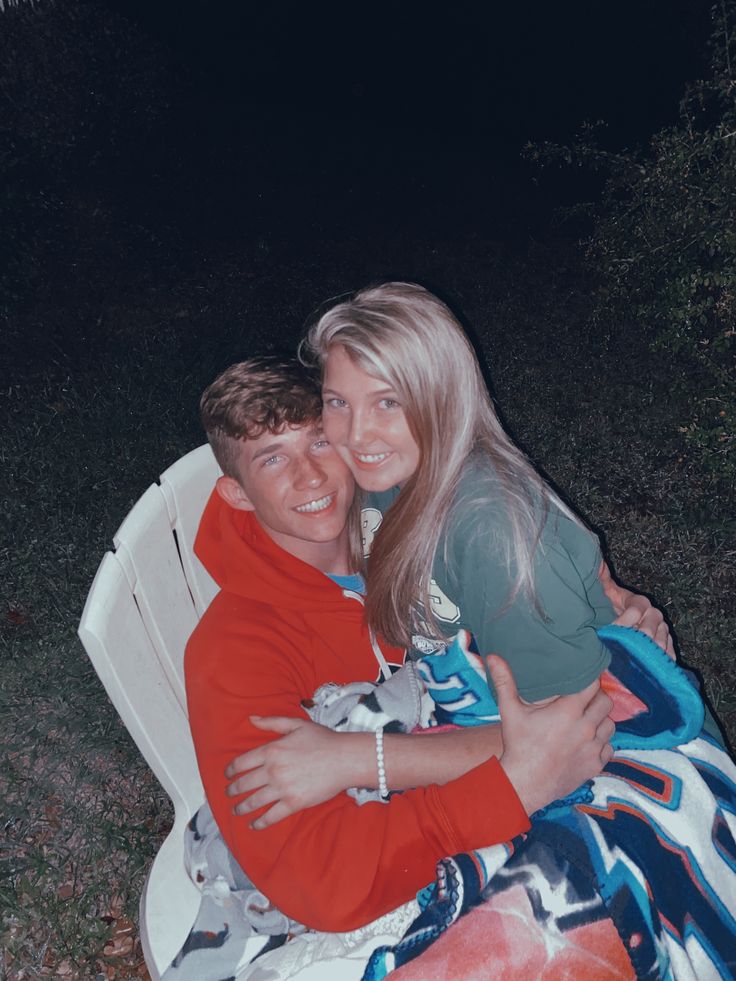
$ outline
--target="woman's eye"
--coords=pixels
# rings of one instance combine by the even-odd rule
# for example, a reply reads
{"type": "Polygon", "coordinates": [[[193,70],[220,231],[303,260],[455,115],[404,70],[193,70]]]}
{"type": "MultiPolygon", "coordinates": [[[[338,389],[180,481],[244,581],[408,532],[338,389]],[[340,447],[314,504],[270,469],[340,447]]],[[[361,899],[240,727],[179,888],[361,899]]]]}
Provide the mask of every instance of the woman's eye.
{"type": "Polygon", "coordinates": [[[323,400],[323,407],[327,407],[335,409],[343,408],[346,404],[345,400],[336,397],[332,397],[325,400],[323,400]]]}
{"type": "Polygon", "coordinates": [[[382,398],[379,404],[382,408],[391,409],[399,406],[399,404],[397,400],[390,398],[382,398]]]}

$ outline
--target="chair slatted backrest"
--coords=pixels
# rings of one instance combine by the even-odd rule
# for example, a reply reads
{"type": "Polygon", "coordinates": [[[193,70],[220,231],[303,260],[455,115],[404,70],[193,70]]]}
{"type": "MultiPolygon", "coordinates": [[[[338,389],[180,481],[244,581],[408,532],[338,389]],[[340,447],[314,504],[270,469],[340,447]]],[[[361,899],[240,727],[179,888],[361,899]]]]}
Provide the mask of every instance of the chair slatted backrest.
{"type": "Polygon", "coordinates": [[[177,538],[182,563],[198,616],[202,615],[216,593],[218,588],[194,553],[194,542],[202,512],[216,480],[221,472],[207,443],[190,452],[175,463],[161,475],[161,490],[166,501],[172,528],[177,538]]]}
{"type": "Polygon", "coordinates": [[[191,551],[201,514],[220,471],[207,445],[184,456],[163,475],[165,486],[151,485],[134,506],[114,536],[115,552],[106,554],[90,590],[80,624],[79,635],[111,699],[147,762],[171,797],[176,809],[185,804],[188,818],[203,800],[187,717],[183,669],[185,643],[217,588],[191,551]]]}
{"type": "Polygon", "coordinates": [[[79,627],[80,638],[114,706],[146,761],[173,802],[176,812],[189,816],[198,808],[204,798],[195,758],[187,717],[152,644],[129,584],[127,576],[115,554],[107,552],[99,568],[88,597],[79,627]]]}

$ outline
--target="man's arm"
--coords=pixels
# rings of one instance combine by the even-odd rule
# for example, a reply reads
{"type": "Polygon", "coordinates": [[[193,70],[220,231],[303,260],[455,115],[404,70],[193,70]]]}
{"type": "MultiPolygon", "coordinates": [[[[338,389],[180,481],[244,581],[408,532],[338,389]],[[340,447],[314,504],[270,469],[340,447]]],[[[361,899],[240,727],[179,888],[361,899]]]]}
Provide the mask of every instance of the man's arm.
{"type": "MultiPolygon", "coordinates": [[[[278,645],[244,629],[224,636],[196,632],[187,650],[187,688],[192,732],[206,794],[229,849],[257,886],[280,908],[295,919],[320,929],[343,930],[354,928],[405,902],[433,877],[438,858],[512,837],[529,828],[524,806],[503,769],[506,764],[527,797],[529,807],[538,807],[540,793],[550,801],[564,789],[569,791],[601,769],[608,734],[602,724],[611,703],[604,694],[588,692],[567,703],[567,717],[547,721],[556,732],[544,734],[545,747],[534,772],[519,769],[524,755],[534,756],[532,742],[539,740],[539,721],[527,733],[525,705],[516,720],[515,749],[503,765],[491,758],[441,787],[434,785],[395,795],[387,805],[371,804],[359,808],[345,793],[293,815],[264,830],[254,830],[248,820],[232,814],[232,800],[226,796],[224,769],[238,748],[268,749],[267,734],[252,723],[249,716],[257,711],[298,716],[300,700],[307,695],[307,657],[303,646],[287,651],[282,637],[278,645]]],[[[313,780],[326,768],[324,755],[318,766],[305,771],[313,780]]]]}
{"type": "MultiPolygon", "coordinates": [[[[216,821],[231,852],[259,889],[292,918],[317,928],[334,931],[355,928],[402,904],[433,878],[437,860],[443,856],[512,837],[528,829],[528,819],[523,806],[497,759],[490,759],[442,787],[432,786],[400,794],[388,804],[359,807],[345,794],[304,810],[265,830],[253,830],[249,821],[232,814],[232,800],[226,796],[225,766],[239,749],[257,750],[267,744],[270,734],[254,726],[249,717],[258,711],[299,716],[301,699],[311,695],[315,682],[310,653],[301,633],[291,638],[287,627],[267,631],[260,625],[234,625],[226,632],[208,628],[205,616],[187,647],[186,672],[190,723],[204,788],[216,821]]],[[[324,756],[310,774],[315,780],[326,768],[324,756]]]]}

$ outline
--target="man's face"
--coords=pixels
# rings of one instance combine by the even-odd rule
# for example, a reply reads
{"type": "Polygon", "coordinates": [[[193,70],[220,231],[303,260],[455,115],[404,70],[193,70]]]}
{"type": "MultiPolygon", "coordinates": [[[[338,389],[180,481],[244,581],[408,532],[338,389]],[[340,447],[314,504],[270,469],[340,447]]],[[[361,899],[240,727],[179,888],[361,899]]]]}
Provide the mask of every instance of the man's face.
{"type": "MultiPolygon", "coordinates": [[[[332,563],[333,546],[345,547],[347,543],[346,521],[354,493],[354,482],[349,470],[323,435],[320,421],[298,427],[287,427],[280,433],[265,432],[260,437],[242,441],[238,466],[240,491],[239,503],[229,500],[234,506],[253,511],[259,522],[273,540],[291,554],[319,568],[332,563]]],[[[340,571],[333,568],[322,568],[322,571],[340,571]]]]}

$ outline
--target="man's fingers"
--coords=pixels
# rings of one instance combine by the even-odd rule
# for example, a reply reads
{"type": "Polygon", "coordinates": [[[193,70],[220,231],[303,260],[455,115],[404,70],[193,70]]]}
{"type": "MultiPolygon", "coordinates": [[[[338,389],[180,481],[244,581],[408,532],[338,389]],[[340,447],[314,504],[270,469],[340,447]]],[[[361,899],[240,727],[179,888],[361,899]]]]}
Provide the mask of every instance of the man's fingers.
{"type": "Polygon", "coordinates": [[[517,705],[521,704],[519,699],[517,687],[511,670],[506,662],[497,655],[488,655],[486,661],[496,692],[496,698],[500,714],[502,718],[517,705]]]}
{"type": "Polygon", "coordinates": [[[600,724],[610,713],[613,707],[613,700],[600,688],[595,695],[589,702],[585,709],[584,714],[589,722],[594,725],[597,729],[600,724]]]}
{"type": "Polygon", "coordinates": [[[637,627],[642,617],[642,611],[633,603],[629,604],[620,615],[613,621],[615,625],[626,627],[637,627]]]}
{"type": "Polygon", "coordinates": [[[596,731],[596,738],[602,743],[609,743],[615,731],[615,723],[607,716],[599,725],[596,731]]]}
{"type": "Polygon", "coordinates": [[[669,628],[664,620],[659,626],[655,632],[654,637],[655,642],[666,651],[669,639],[669,628]]]}
{"type": "Polygon", "coordinates": [[[599,695],[602,694],[600,686],[600,677],[597,677],[584,688],[577,692],[568,695],[560,696],[557,700],[558,705],[562,707],[566,706],[580,712],[588,711],[591,705],[597,700],[599,695]]]}
{"type": "Polygon", "coordinates": [[[657,631],[661,626],[663,622],[663,617],[660,611],[652,606],[641,618],[638,624],[635,625],[637,629],[644,633],[652,639],[656,639],[656,635],[657,631]]]}

